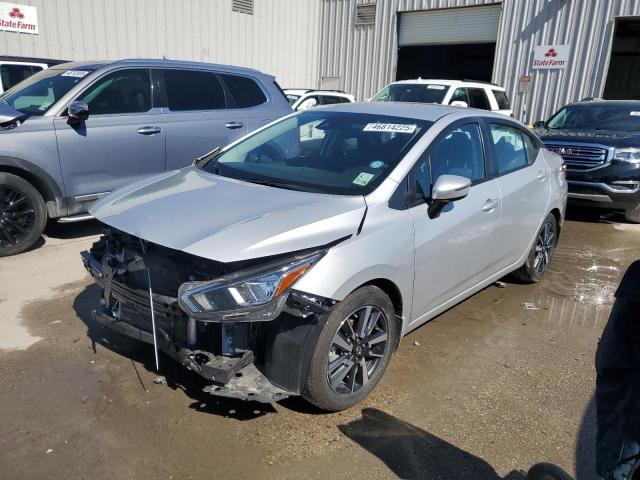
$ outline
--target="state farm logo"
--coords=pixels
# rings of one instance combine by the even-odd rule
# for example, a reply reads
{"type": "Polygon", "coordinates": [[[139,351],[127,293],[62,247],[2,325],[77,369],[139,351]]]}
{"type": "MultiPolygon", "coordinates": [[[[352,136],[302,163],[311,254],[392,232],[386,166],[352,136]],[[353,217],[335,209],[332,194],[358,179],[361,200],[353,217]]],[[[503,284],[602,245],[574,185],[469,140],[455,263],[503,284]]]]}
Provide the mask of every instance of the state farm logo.
{"type": "Polygon", "coordinates": [[[36,7],[11,4],[0,2],[0,30],[38,34],[37,15],[36,7]]]}
{"type": "Polygon", "coordinates": [[[546,57],[555,57],[557,56],[557,52],[554,48],[550,48],[544,55],[546,57]]]}

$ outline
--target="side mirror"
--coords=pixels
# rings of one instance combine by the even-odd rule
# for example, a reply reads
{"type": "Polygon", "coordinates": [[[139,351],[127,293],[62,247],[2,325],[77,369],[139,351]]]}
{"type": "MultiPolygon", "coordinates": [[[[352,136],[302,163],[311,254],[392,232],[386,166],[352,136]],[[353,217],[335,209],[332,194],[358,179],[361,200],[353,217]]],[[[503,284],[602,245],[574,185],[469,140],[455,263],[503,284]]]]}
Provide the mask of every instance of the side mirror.
{"type": "Polygon", "coordinates": [[[470,106],[464,101],[459,101],[457,100],[450,103],[451,106],[455,106],[460,107],[467,108],[470,106]]]}
{"type": "Polygon", "coordinates": [[[544,126],[545,125],[545,121],[537,121],[533,123],[533,125],[535,128],[539,128],[544,126]]]}
{"type": "Polygon", "coordinates": [[[296,109],[296,111],[303,111],[308,110],[316,106],[317,106],[318,102],[316,98],[308,98],[308,99],[302,102],[296,109]]]}
{"type": "Polygon", "coordinates": [[[77,125],[86,120],[89,116],[89,107],[87,103],[83,101],[74,101],[69,104],[68,111],[68,123],[71,125],[77,125]]]}
{"type": "Polygon", "coordinates": [[[436,181],[433,187],[431,196],[432,200],[428,209],[429,218],[434,218],[438,216],[446,205],[453,201],[462,199],[468,195],[471,184],[471,180],[465,177],[454,175],[441,175],[436,181]]]}

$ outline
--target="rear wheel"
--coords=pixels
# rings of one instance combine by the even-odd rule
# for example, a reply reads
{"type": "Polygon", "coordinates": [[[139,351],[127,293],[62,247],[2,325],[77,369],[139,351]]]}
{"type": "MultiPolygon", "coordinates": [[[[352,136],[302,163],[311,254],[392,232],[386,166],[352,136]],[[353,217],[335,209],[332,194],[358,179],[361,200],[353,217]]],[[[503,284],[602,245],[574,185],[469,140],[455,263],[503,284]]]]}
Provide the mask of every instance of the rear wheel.
{"type": "Polygon", "coordinates": [[[366,397],[377,384],[386,369],[399,338],[399,327],[395,319],[394,307],[389,298],[380,288],[373,286],[365,286],[351,293],[331,313],[315,347],[303,396],[310,402],[322,409],[329,411],[343,410],[356,404],[366,397]]]}
{"type": "Polygon", "coordinates": [[[640,223],[640,204],[639,204],[634,208],[626,211],[625,214],[625,218],[628,222],[633,223],[640,223]]]}
{"type": "Polygon", "coordinates": [[[0,173],[0,257],[12,255],[22,252],[33,246],[40,237],[46,224],[47,216],[44,200],[35,187],[21,177],[7,173],[0,173]]]}
{"type": "Polygon", "coordinates": [[[518,280],[529,283],[534,283],[539,281],[546,272],[554,253],[557,241],[557,223],[553,214],[549,214],[545,219],[539,231],[533,246],[523,266],[513,272],[513,276],[518,280]]]}

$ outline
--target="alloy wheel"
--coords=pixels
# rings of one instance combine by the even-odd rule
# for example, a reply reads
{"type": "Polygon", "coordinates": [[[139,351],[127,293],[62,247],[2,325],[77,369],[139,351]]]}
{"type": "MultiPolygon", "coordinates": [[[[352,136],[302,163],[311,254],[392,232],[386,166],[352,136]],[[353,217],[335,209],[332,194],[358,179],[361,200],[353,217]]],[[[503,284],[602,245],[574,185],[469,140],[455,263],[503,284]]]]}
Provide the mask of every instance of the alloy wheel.
{"type": "Polygon", "coordinates": [[[28,197],[21,191],[13,187],[5,185],[0,185],[0,248],[7,248],[19,244],[33,229],[35,225],[35,209],[28,197]]]}
{"type": "Polygon", "coordinates": [[[383,312],[377,307],[370,305],[366,305],[353,312],[342,321],[332,341],[328,356],[327,380],[332,390],[339,394],[346,395],[353,394],[368,384],[378,368],[387,349],[388,329],[388,320],[383,312]]]}
{"type": "Polygon", "coordinates": [[[550,222],[546,222],[543,226],[537,238],[537,241],[535,249],[534,268],[538,275],[543,275],[547,268],[551,259],[552,252],[555,244],[555,234],[553,226],[550,222]]]}

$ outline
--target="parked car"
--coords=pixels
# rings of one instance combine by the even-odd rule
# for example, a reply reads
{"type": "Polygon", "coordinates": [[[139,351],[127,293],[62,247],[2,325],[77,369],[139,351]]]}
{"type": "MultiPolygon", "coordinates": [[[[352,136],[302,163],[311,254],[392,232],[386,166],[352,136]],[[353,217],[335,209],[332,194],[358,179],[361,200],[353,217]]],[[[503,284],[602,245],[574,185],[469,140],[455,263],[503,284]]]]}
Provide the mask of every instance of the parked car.
{"type": "Polygon", "coordinates": [[[86,266],[103,290],[101,305],[93,314],[96,321],[148,342],[211,382],[205,390],[215,395],[269,402],[300,394],[323,410],[341,410],[360,402],[379,381],[402,336],[510,272],[527,283],[539,281],[549,266],[564,217],[566,190],[561,157],[548,151],[523,125],[502,115],[443,106],[375,102],[334,106],[290,115],[236,142],[196,165],[137,182],[100,200],[90,212],[106,226],[106,233],[83,257],[86,266]]]}
{"type": "Polygon", "coordinates": [[[0,56],[0,94],[16,85],[27,78],[36,73],[55,65],[67,62],[60,60],[21,57],[5,56],[0,56]]]}
{"type": "Polygon", "coordinates": [[[616,101],[588,100],[571,104],[562,108],[547,121],[534,124],[537,133],[549,149],[561,155],[567,166],[570,203],[592,207],[623,211],[628,222],[640,223],[640,101],[616,101]]]}
{"type": "Polygon", "coordinates": [[[384,101],[407,102],[432,103],[462,107],[468,107],[491,111],[508,116],[513,116],[509,101],[504,88],[494,84],[476,81],[458,80],[438,80],[419,79],[415,80],[404,80],[391,83],[384,88],[373,97],[370,101],[384,101]]]}
{"type": "Polygon", "coordinates": [[[323,105],[330,105],[342,103],[350,103],[355,102],[355,97],[340,90],[297,89],[284,89],[288,101],[294,111],[301,111],[323,105]]]}
{"type": "Polygon", "coordinates": [[[73,221],[91,218],[85,213],[92,203],[112,190],[150,175],[186,166],[216,146],[220,147],[292,111],[273,77],[251,69],[200,63],[159,60],[122,60],[98,63],[90,62],[67,63],[39,72],[0,96],[0,216],[0,256],[15,254],[29,248],[39,239],[48,218],[73,221]]]}

